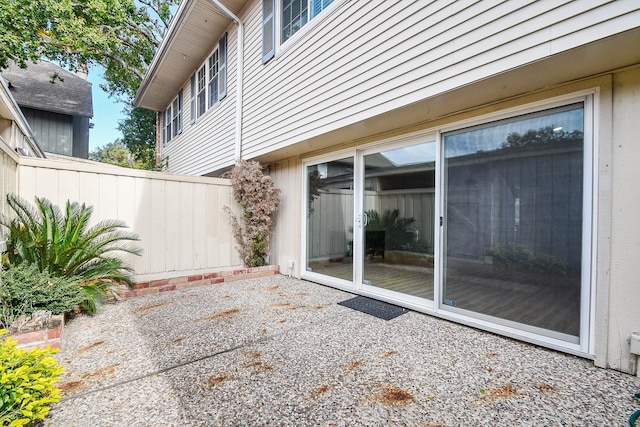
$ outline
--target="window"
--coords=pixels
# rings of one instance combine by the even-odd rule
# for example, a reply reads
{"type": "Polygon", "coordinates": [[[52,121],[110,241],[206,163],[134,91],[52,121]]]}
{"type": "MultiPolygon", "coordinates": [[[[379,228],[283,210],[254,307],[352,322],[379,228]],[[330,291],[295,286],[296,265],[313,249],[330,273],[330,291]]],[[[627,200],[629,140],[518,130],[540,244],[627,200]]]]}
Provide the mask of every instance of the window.
{"type": "Polygon", "coordinates": [[[164,112],[163,117],[164,128],[163,131],[163,145],[182,132],[182,89],[176,98],[172,102],[164,112]]]}
{"type": "Polygon", "coordinates": [[[172,110],[173,114],[172,119],[173,124],[172,125],[172,131],[174,137],[179,134],[182,130],[182,89],[177,98],[173,101],[172,106],[172,110]]]}
{"type": "Polygon", "coordinates": [[[196,119],[196,75],[195,73],[191,76],[190,93],[190,123],[194,123],[196,119]]]}
{"type": "MultiPolygon", "coordinates": [[[[226,97],[227,87],[227,34],[225,33],[220,39],[217,47],[195,73],[191,77],[191,95],[190,99],[191,115],[191,123],[194,123],[198,117],[205,113],[207,109],[212,107],[221,100],[226,97]]],[[[180,102],[180,111],[181,109],[181,100],[180,102]]]]}
{"type": "MultiPolygon", "coordinates": [[[[280,42],[284,43],[311,20],[317,16],[329,6],[335,0],[278,0],[280,8],[280,42]]],[[[275,55],[275,27],[274,22],[275,0],[263,0],[263,63],[265,63],[275,55]]]]}
{"type": "Polygon", "coordinates": [[[206,75],[206,70],[204,65],[197,71],[197,117],[200,117],[206,110],[206,101],[205,103],[206,95],[206,87],[205,83],[206,75]]]}
{"type": "Polygon", "coordinates": [[[308,0],[282,0],[282,34],[281,39],[283,43],[287,40],[308,22],[308,0]]]}
{"type": "Polygon", "coordinates": [[[208,107],[213,106],[218,100],[218,51],[214,51],[214,53],[209,57],[208,61],[208,86],[209,98],[208,107]]]}
{"type": "Polygon", "coordinates": [[[172,104],[170,104],[168,108],[165,110],[164,115],[164,120],[163,120],[165,125],[163,133],[163,145],[167,143],[171,140],[172,136],[172,132],[171,130],[172,126],[172,122],[171,118],[172,114],[172,104]]]}

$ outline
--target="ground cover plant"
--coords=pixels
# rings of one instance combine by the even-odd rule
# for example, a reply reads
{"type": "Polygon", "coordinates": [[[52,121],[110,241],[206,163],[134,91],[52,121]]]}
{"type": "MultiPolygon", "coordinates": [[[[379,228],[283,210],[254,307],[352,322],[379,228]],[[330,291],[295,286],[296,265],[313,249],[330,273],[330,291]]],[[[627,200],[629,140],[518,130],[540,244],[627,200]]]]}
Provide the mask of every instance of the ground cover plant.
{"type": "Polygon", "coordinates": [[[130,283],[129,274],[133,271],[125,262],[118,257],[118,253],[140,254],[140,249],[134,246],[132,242],[138,240],[138,236],[126,230],[124,222],[116,220],[103,220],[89,228],[89,223],[93,210],[92,206],[67,201],[64,212],[45,198],[35,198],[35,207],[23,199],[10,193],[7,197],[8,204],[15,214],[13,220],[5,217],[0,218],[0,224],[8,229],[7,251],[3,256],[3,264],[5,268],[12,268],[23,263],[34,265],[41,272],[46,272],[54,277],[77,278],[84,293],[83,308],[91,313],[96,311],[97,304],[103,300],[110,290],[116,292],[120,283],[130,283]]]}
{"type": "Polygon", "coordinates": [[[7,270],[0,270],[0,328],[10,329],[11,325],[21,316],[29,316],[38,311],[46,311],[55,314],[61,314],[74,311],[86,297],[77,277],[59,277],[53,276],[46,271],[40,272],[35,264],[22,263],[7,270]]]}
{"type": "Polygon", "coordinates": [[[225,211],[229,214],[234,236],[238,244],[237,249],[245,265],[251,267],[266,265],[266,257],[270,250],[270,238],[275,225],[274,214],[278,208],[280,200],[280,190],[276,188],[270,176],[264,174],[259,163],[255,161],[242,161],[233,168],[225,177],[230,178],[234,198],[241,208],[242,214],[237,217],[229,207],[225,205],[225,211]]]}
{"type": "MultiPolygon", "coordinates": [[[[50,348],[44,349],[35,348],[29,351],[17,348],[16,341],[10,338],[0,341],[0,425],[5,426],[18,427],[28,425],[34,425],[45,418],[49,411],[49,404],[60,401],[60,389],[54,387],[64,369],[52,356],[59,350],[50,348]]],[[[0,336],[6,335],[7,331],[1,328],[0,336]]]]}

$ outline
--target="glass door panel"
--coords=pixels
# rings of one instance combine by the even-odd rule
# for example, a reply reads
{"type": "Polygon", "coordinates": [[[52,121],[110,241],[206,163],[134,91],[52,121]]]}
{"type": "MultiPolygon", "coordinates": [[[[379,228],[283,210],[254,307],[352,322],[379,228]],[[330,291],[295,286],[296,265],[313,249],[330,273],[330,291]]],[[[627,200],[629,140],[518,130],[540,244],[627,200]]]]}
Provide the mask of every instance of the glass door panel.
{"type": "Polygon", "coordinates": [[[354,182],[353,157],[341,159],[306,167],[307,183],[307,207],[306,270],[352,282],[354,277],[353,270],[353,246],[354,182]]]}
{"type": "Polygon", "coordinates": [[[363,284],[414,296],[432,300],[434,279],[435,169],[435,141],[364,155],[363,210],[361,223],[363,260],[363,284]]]}
{"type": "Polygon", "coordinates": [[[582,103],[450,133],[444,135],[444,203],[445,211],[443,304],[497,319],[543,329],[547,335],[577,343],[580,332],[581,274],[582,265],[583,199],[584,107],[582,103]]]}

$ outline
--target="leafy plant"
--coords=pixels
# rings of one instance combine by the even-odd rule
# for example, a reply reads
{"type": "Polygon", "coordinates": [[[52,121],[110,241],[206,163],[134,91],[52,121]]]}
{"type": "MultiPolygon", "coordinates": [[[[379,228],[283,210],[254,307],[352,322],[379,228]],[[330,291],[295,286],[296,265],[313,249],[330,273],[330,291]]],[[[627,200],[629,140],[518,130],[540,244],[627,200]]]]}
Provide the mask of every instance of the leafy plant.
{"type": "Polygon", "coordinates": [[[273,215],[278,210],[280,190],[276,188],[270,176],[263,174],[260,164],[255,161],[241,161],[225,176],[231,179],[233,197],[242,209],[242,215],[238,218],[227,205],[223,208],[230,216],[230,221],[235,239],[238,244],[237,249],[245,265],[252,267],[265,265],[265,258],[269,251],[270,237],[275,226],[273,215]]]}
{"type": "MultiPolygon", "coordinates": [[[[59,350],[50,348],[44,349],[35,348],[29,351],[15,347],[18,342],[7,337],[4,341],[0,341],[0,425],[18,426],[32,425],[46,417],[49,411],[49,404],[59,402],[61,390],[55,387],[64,369],[52,356],[59,350]]],[[[0,337],[8,332],[0,329],[0,337]]]]}
{"type": "Polygon", "coordinates": [[[568,271],[568,266],[553,256],[548,254],[540,256],[535,256],[532,251],[522,245],[507,244],[509,245],[498,245],[486,251],[487,255],[492,256],[493,265],[499,268],[510,270],[527,270],[539,273],[559,275],[566,275],[568,271]]]}
{"type": "Polygon", "coordinates": [[[40,310],[50,311],[54,314],[60,314],[72,311],[80,305],[86,298],[83,288],[78,285],[78,278],[74,277],[69,278],[52,276],[47,271],[43,272],[38,271],[37,265],[23,263],[6,270],[0,270],[0,327],[8,328],[21,315],[29,316],[40,310]]]}
{"type": "Polygon", "coordinates": [[[83,306],[90,312],[95,312],[97,302],[106,296],[109,289],[117,292],[118,283],[130,283],[129,273],[133,270],[114,254],[120,252],[138,255],[141,250],[130,243],[139,239],[136,234],[123,230],[127,226],[120,220],[104,220],[89,228],[88,224],[94,207],[67,201],[64,213],[47,199],[36,197],[36,208],[16,195],[10,194],[6,197],[8,204],[16,214],[14,219],[0,218],[0,224],[8,228],[9,232],[6,257],[9,267],[24,262],[36,265],[40,272],[46,271],[53,276],[64,277],[78,277],[87,296],[83,306]]]}
{"type": "Polygon", "coordinates": [[[400,217],[400,213],[398,209],[384,211],[381,216],[374,210],[370,210],[366,212],[368,220],[365,231],[385,231],[385,247],[387,250],[400,249],[404,249],[414,241],[414,235],[412,229],[415,219],[413,218],[400,217]]]}
{"type": "Polygon", "coordinates": [[[507,245],[499,245],[492,248],[487,251],[487,254],[493,257],[493,265],[506,269],[511,269],[519,267],[528,268],[530,262],[534,255],[529,249],[522,245],[516,245],[511,244],[507,245]]]}
{"type": "Polygon", "coordinates": [[[325,179],[323,178],[318,170],[314,170],[308,173],[308,216],[312,215],[314,211],[313,204],[316,199],[320,197],[320,192],[325,186],[325,179]]]}

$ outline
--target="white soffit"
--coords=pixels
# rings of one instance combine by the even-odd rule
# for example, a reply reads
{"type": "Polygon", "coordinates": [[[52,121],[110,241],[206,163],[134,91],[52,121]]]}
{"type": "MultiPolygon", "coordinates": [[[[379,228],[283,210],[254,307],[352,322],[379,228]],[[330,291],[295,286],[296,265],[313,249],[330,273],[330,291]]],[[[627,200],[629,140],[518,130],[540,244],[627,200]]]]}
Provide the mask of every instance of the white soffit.
{"type": "MultiPolygon", "coordinates": [[[[180,89],[215,46],[219,39],[231,22],[210,0],[184,0],[176,13],[161,45],[152,62],[136,96],[134,103],[138,106],[158,111],[163,110],[176,95],[180,89]]],[[[222,3],[236,15],[244,5],[245,1],[223,1],[222,3]]]]}

